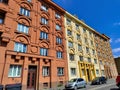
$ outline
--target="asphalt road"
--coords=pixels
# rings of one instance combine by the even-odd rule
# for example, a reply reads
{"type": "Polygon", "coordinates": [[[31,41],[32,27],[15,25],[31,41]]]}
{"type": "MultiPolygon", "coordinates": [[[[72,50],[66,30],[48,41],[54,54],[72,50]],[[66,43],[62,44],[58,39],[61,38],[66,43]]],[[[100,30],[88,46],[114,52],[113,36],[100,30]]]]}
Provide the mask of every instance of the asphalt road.
{"type": "Polygon", "coordinates": [[[107,84],[97,85],[90,85],[90,83],[87,84],[86,88],[77,89],[80,90],[120,90],[120,89],[117,88],[119,87],[117,87],[114,79],[111,79],[107,81],[107,84]]]}

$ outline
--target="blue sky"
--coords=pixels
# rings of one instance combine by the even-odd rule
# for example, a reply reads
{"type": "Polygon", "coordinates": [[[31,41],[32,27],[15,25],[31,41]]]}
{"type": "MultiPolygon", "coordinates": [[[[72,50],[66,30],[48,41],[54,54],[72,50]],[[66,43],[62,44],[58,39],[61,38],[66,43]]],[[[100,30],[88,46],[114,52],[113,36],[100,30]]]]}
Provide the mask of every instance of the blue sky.
{"type": "Polygon", "coordinates": [[[79,18],[80,19],[84,20],[86,24],[98,31],[98,32],[103,33],[110,37],[111,38],[110,42],[112,49],[114,57],[116,57],[120,56],[120,0],[53,0],[53,1],[66,10],[70,13],[74,15],[77,15],[79,18]]]}

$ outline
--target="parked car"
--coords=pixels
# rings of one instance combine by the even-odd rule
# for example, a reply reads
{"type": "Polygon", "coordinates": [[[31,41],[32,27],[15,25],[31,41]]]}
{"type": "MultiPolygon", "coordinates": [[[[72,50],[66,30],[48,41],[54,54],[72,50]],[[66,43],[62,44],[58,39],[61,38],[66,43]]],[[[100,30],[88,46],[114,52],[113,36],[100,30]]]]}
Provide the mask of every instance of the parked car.
{"type": "Polygon", "coordinates": [[[107,83],[107,79],[103,76],[99,77],[96,77],[96,78],[92,80],[91,84],[93,85],[98,84],[102,84],[107,83]]]}
{"type": "Polygon", "coordinates": [[[120,89],[120,75],[118,75],[116,79],[116,84],[120,89]]]}
{"type": "Polygon", "coordinates": [[[84,79],[80,78],[73,78],[75,79],[71,79],[65,86],[65,89],[68,90],[72,89],[77,90],[79,88],[84,87],[85,89],[86,85],[86,81],[84,79]]]}

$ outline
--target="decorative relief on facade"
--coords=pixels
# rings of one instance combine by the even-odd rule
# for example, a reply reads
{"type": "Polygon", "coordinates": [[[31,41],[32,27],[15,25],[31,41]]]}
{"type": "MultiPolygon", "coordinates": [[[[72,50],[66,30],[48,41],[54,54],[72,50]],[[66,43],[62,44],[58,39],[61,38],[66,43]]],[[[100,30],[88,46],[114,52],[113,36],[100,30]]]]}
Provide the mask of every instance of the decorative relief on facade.
{"type": "Polygon", "coordinates": [[[27,17],[23,16],[19,16],[17,19],[17,23],[18,22],[27,26],[31,26],[31,22],[27,17]]]}
{"type": "Polygon", "coordinates": [[[32,46],[31,47],[31,52],[33,53],[37,53],[38,51],[38,47],[32,46]]]}
{"type": "Polygon", "coordinates": [[[44,31],[48,33],[49,32],[49,28],[45,25],[41,25],[40,30],[40,31],[44,31]]]}
{"type": "Polygon", "coordinates": [[[48,42],[46,41],[41,41],[40,46],[41,47],[49,48],[50,47],[48,42]]]}
{"type": "Polygon", "coordinates": [[[21,42],[25,44],[29,44],[30,43],[29,39],[26,35],[22,34],[19,34],[15,36],[14,40],[17,42],[21,42]]]}
{"type": "Polygon", "coordinates": [[[28,2],[25,0],[26,1],[22,1],[18,4],[21,4],[19,5],[29,10],[33,9],[32,8],[32,5],[28,2]]]}

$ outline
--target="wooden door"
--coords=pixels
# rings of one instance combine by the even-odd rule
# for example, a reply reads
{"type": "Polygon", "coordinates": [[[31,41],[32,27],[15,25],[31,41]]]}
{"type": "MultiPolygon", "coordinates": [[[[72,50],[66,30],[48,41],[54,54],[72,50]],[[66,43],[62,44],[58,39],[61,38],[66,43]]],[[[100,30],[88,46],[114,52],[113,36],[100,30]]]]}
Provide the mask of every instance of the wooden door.
{"type": "Polygon", "coordinates": [[[35,90],[36,86],[36,70],[34,69],[30,69],[28,72],[28,76],[27,85],[27,89],[30,90],[35,90]]]}

